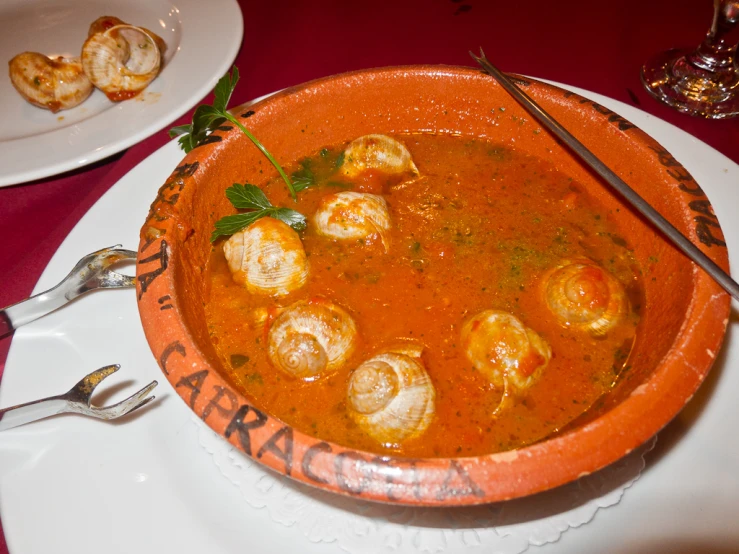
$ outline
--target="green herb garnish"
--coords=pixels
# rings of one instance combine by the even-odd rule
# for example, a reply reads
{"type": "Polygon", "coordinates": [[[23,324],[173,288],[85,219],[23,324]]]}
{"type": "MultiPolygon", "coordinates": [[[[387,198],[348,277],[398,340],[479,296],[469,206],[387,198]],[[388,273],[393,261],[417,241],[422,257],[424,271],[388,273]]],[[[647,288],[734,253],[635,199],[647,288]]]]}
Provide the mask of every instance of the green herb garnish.
{"type": "Polygon", "coordinates": [[[289,178],[280,165],[260,142],[240,121],[227,111],[227,105],[239,79],[239,73],[238,68],[234,66],[230,74],[224,75],[217,83],[214,90],[215,99],[212,105],[200,105],[195,110],[192,123],[188,125],[176,126],[169,131],[169,136],[173,138],[179,136],[178,142],[183,150],[187,153],[204,141],[208,134],[216,129],[227,120],[237,126],[268,159],[277,170],[285,182],[292,199],[297,200],[296,191],[289,178]]]}
{"type": "Polygon", "coordinates": [[[250,184],[243,185],[236,183],[226,190],[226,195],[236,209],[251,210],[246,213],[242,213],[223,217],[215,223],[215,228],[210,239],[212,243],[221,235],[231,235],[242,230],[262,217],[271,217],[282,221],[297,231],[301,231],[306,228],[306,217],[293,209],[273,206],[261,189],[254,185],[250,184]]]}
{"type": "Polygon", "coordinates": [[[312,170],[311,171],[309,160],[305,160],[301,162],[301,169],[295,172],[291,175],[291,179],[296,192],[300,192],[311,186],[315,185],[315,176],[312,170]]]}
{"type": "Polygon", "coordinates": [[[313,185],[314,183],[313,178],[305,176],[303,177],[297,177],[293,176],[292,181],[296,192],[300,192],[313,185]]]}

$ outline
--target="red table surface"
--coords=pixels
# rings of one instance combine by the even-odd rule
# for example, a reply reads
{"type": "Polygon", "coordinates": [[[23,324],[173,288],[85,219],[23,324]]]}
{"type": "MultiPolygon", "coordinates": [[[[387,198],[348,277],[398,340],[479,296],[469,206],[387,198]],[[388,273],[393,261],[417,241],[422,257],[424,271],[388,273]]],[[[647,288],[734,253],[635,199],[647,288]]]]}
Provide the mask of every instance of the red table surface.
{"type": "MultiPolygon", "coordinates": [[[[574,0],[555,2],[513,2],[469,0],[443,0],[348,2],[340,0],[297,3],[284,0],[253,2],[240,1],[244,18],[244,39],[236,60],[242,79],[233,96],[231,106],[312,79],[356,69],[405,64],[436,64],[473,65],[467,51],[481,48],[500,69],[574,85],[635,106],[681,128],[739,163],[739,119],[716,121],[699,119],[678,113],[652,99],[640,85],[639,70],[644,61],[657,52],[671,47],[696,45],[703,39],[712,19],[711,0],[626,0],[608,3],[574,0]]],[[[166,128],[125,151],[93,165],[64,175],[0,189],[0,307],[28,297],[55,250],[86,211],[112,186],[132,168],[168,141],[166,128]]],[[[0,377],[4,367],[11,338],[0,339],[0,377]]],[[[0,554],[8,552],[0,531],[0,554]]],[[[171,124],[189,123],[190,114],[171,124]]]]}

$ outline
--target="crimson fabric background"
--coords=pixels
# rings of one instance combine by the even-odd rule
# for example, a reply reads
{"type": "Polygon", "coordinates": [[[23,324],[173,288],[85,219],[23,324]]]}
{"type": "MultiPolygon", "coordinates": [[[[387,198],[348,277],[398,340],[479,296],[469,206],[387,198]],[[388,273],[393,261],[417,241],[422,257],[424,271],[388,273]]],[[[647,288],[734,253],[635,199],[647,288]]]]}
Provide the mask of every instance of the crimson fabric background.
{"type": "MultiPolygon", "coordinates": [[[[242,77],[232,99],[231,106],[310,79],[362,68],[423,63],[473,66],[467,51],[483,47],[491,61],[505,71],[567,83],[625,102],[676,125],[739,163],[739,119],[719,121],[704,120],[680,114],[652,99],[641,86],[639,72],[641,65],[658,51],[677,46],[698,46],[711,24],[713,3],[709,0],[622,0],[606,3],[578,0],[533,3],[486,0],[422,0],[355,2],[320,0],[309,2],[239,0],[244,16],[244,40],[236,60],[242,77]]],[[[55,250],[86,211],[127,172],[169,140],[165,128],[130,149],[93,165],[73,172],[35,182],[0,189],[0,307],[28,297],[55,250]]],[[[0,339],[0,379],[12,339],[0,339]]],[[[7,546],[0,530],[0,554],[7,554],[7,546]]],[[[191,113],[171,124],[190,122],[191,113]]]]}

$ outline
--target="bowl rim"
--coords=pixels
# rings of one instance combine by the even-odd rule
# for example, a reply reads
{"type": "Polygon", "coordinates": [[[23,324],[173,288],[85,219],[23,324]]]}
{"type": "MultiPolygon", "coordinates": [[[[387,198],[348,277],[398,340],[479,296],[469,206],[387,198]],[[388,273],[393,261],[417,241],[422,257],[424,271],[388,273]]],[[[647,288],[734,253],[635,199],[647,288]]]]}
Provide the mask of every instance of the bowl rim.
{"type": "MultiPolygon", "coordinates": [[[[462,506],[506,500],[540,492],[572,481],[618,460],[652,437],[689,401],[709,371],[723,340],[729,314],[729,298],[708,275],[694,267],[692,296],[677,338],[650,377],[623,401],[595,419],[574,430],[516,450],[474,457],[413,459],[379,455],[349,448],[305,434],[260,410],[211,367],[180,314],[175,287],[177,268],[173,263],[175,224],[161,209],[171,210],[173,185],[182,188],[193,180],[195,162],[211,159],[232,140],[241,140],[240,134],[218,131],[223,141],[189,152],[160,190],[142,232],[137,261],[137,296],[145,335],[163,373],[190,408],[217,433],[264,466],[315,487],[365,500],[423,506],[462,506]],[[687,360],[683,353],[690,347],[693,357],[687,360]]],[[[253,109],[268,109],[301,91],[318,89],[326,84],[390,74],[440,78],[445,75],[468,76],[480,73],[467,67],[416,65],[361,70],[327,77],[286,89],[259,102],[253,109]]],[[[709,249],[699,242],[698,246],[718,264],[728,270],[727,249],[709,249]]],[[[666,152],[664,148],[636,127],[629,139],[666,152]]],[[[526,77],[526,81],[546,95],[563,94],[561,88],[526,77]]],[[[696,183],[697,191],[689,198],[709,202],[696,183]]],[[[570,92],[573,105],[583,98],[570,92]]],[[[694,243],[698,238],[691,228],[688,236],[694,243]]],[[[672,168],[682,166],[672,159],[672,168]]]]}

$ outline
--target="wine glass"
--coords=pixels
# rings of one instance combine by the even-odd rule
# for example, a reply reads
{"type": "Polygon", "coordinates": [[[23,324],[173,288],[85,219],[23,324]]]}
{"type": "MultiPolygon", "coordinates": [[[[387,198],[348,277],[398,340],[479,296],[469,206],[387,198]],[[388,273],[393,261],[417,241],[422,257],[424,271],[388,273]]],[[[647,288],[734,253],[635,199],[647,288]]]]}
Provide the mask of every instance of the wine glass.
{"type": "Polygon", "coordinates": [[[654,97],[680,111],[693,115],[716,119],[733,117],[739,115],[739,67],[737,63],[737,49],[739,45],[739,0],[714,0],[714,15],[711,27],[703,43],[694,50],[673,49],[659,54],[644,65],[641,72],[642,84],[654,97]]]}

